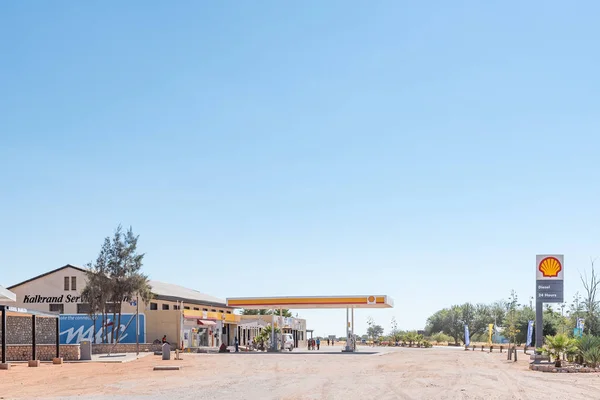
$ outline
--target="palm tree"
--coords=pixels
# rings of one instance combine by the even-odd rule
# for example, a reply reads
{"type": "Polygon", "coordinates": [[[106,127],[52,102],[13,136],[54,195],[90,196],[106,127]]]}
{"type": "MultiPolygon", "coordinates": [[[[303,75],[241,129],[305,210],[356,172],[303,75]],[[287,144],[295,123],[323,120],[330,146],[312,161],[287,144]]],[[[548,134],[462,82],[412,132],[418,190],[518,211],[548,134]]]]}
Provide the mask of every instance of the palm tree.
{"type": "Polygon", "coordinates": [[[407,332],[404,336],[403,340],[409,344],[409,347],[412,347],[414,343],[419,341],[419,335],[414,331],[410,331],[412,332],[407,332]]]}
{"type": "MultiPolygon", "coordinates": [[[[271,339],[271,326],[269,325],[267,326],[262,328],[262,329],[258,335],[254,338],[255,343],[259,349],[263,349],[265,348],[265,344],[269,342],[271,339]]],[[[274,330],[275,333],[280,333],[280,329],[277,327],[275,327],[274,330]]]]}
{"type": "Polygon", "coordinates": [[[554,336],[546,336],[546,343],[543,349],[544,353],[550,356],[555,358],[555,367],[561,367],[562,356],[567,354],[571,354],[577,351],[577,344],[575,340],[570,338],[565,334],[558,334],[554,336]]]}

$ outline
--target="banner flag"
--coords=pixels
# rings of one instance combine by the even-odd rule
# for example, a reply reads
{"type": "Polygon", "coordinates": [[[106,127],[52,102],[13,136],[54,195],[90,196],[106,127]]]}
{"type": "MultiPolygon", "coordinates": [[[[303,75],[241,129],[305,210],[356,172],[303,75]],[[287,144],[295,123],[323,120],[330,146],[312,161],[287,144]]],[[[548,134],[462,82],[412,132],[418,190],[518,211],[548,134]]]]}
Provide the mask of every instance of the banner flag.
{"type": "Polygon", "coordinates": [[[526,346],[531,346],[533,330],[534,322],[533,320],[529,320],[528,323],[527,337],[526,346]]]}

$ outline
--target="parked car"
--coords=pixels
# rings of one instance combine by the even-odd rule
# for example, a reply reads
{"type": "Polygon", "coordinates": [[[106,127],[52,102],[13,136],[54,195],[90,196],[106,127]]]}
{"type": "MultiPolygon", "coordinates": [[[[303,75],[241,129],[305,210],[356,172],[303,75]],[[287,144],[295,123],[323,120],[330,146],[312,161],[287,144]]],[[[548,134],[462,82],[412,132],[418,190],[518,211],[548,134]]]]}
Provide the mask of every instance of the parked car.
{"type": "Polygon", "coordinates": [[[283,336],[283,349],[286,350],[286,349],[290,351],[291,352],[294,348],[294,340],[292,334],[284,333],[283,336]]]}

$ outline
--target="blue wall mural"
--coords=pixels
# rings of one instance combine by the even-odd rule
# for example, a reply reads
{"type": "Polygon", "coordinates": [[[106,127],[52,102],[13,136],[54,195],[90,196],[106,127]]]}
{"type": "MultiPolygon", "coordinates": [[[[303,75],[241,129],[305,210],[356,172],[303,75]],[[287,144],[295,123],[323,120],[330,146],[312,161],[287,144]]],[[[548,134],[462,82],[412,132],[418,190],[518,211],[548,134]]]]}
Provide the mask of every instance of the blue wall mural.
{"type": "MultiPolygon", "coordinates": [[[[100,315],[96,321],[96,336],[94,341],[94,328],[93,320],[87,314],[62,314],[60,317],[60,344],[76,344],[84,340],[89,340],[95,343],[111,342],[113,326],[118,321],[113,321],[111,313],[104,322],[100,315]]],[[[136,314],[122,314],[121,319],[120,334],[119,343],[136,343],[136,314]]],[[[139,314],[139,343],[145,343],[145,314],[139,314]]]]}

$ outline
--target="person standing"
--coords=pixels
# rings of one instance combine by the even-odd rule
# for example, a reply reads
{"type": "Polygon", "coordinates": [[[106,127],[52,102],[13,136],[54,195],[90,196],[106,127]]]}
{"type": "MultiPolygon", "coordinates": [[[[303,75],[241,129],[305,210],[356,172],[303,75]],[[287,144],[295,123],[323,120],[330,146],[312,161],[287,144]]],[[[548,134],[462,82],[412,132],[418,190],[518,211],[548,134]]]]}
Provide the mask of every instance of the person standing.
{"type": "Polygon", "coordinates": [[[318,350],[320,349],[320,339],[319,336],[316,340],[317,351],[318,350]]]}
{"type": "Polygon", "coordinates": [[[239,341],[237,337],[237,335],[234,340],[235,347],[235,351],[236,353],[239,352],[239,341]]]}

